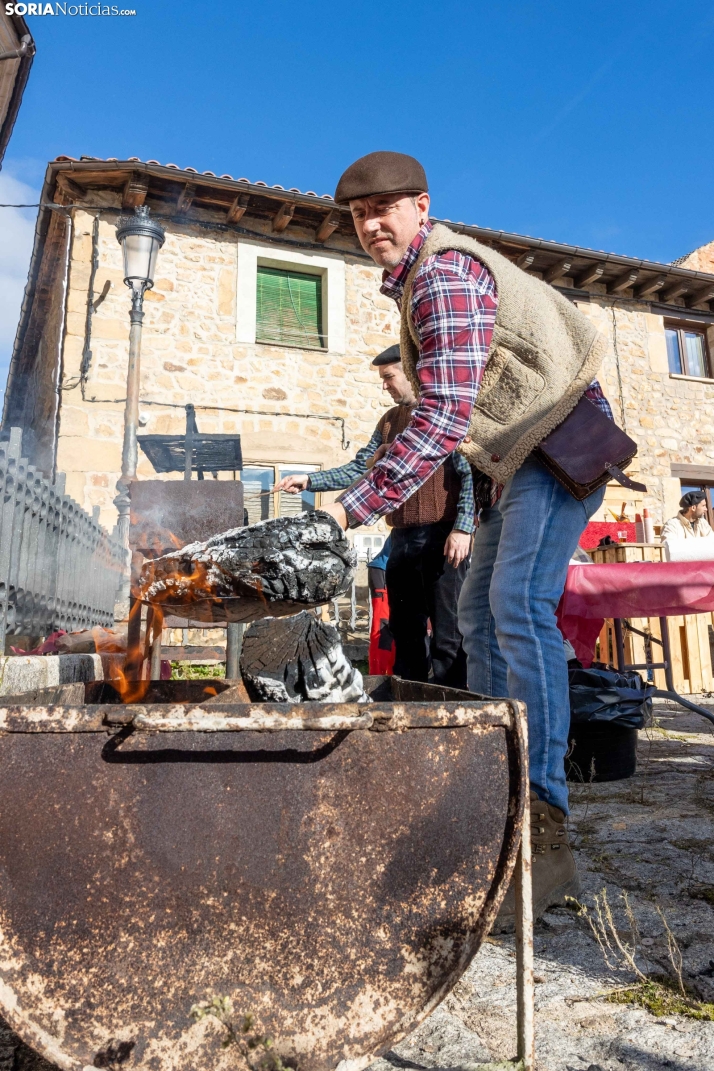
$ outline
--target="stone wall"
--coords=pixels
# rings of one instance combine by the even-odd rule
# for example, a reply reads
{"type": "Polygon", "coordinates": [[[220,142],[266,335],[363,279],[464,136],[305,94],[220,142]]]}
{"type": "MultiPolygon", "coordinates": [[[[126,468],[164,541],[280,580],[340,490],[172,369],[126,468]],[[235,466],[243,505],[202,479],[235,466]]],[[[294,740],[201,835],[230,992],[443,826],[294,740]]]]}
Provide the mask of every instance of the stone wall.
{"type": "MultiPolygon", "coordinates": [[[[614,484],[609,485],[605,504],[596,519],[613,519],[608,509],[619,509],[626,500],[630,516],[645,505],[657,524],[676,514],[681,493],[679,479],[671,475],[671,464],[697,465],[714,468],[714,381],[669,374],[663,316],[650,312],[650,306],[629,300],[614,304],[603,296],[577,305],[609,339],[608,353],[599,376],[602,387],[612,406],[616,420],[638,444],[638,456],[629,472],[638,473],[649,489],[643,496],[614,484]]],[[[710,351],[714,341],[710,328],[710,351]]],[[[682,307],[681,314],[686,317],[688,311],[682,307]]]]}
{"type": "MultiPolygon", "coordinates": [[[[201,432],[240,432],[246,463],[300,463],[328,467],[346,462],[369,438],[377,420],[390,402],[368,360],[398,338],[398,318],[393,303],[379,294],[380,270],[345,250],[345,353],[237,342],[237,270],[240,235],[203,224],[168,224],[165,244],[159,255],[155,287],[145,298],[140,408],[147,433],[181,433],[185,425],[184,404],[195,404],[201,432]],[[343,451],[341,423],[327,417],[344,419],[349,448],[343,451]]],[[[115,238],[116,211],[101,214],[91,333],[92,361],[83,380],[80,371],[85,335],[94,214],[79,210],[76,215],[70,269],[60,402],[57,467],[68,475],[67,489],[86,509],[100,505],[102,523],[111,527],[116,517],[113,501],[120,464],[128,340],[129,294],[122,281],[120,249],[115,238]]],[[[614,301],[603,292],[578,305],[611,341],[600,379],[619,421],[640,446],[635,466],[649,489],[643,497],[613,484],[599,517],[612,519],[608,507],[619,510],[624,500],[631,515],[647,505],[657,524],[676,513],[680,483],[671,474],[671,463],[714,466],[714,382],[669,375],[663,317],[629,298],[614,301]]],[[[690,255],[699,270],[714,270],[714,243],[690,255]]],[[[289,260],[291,244],[310,237],[292,229],[280,255],[289,260]]],[[[155,474],[148,460],[140,454],[139,477],[150,478],[155,474]]],[[[250,228],[270,236],[268,224],[250,220],[250,228]]]]}
{"type": "MultiPolygon", "coordinates": [[[[346,353],[338,353],[236,341],[237,236],[191,225],[170,225],[159,258],[154,289],[146,294],[141,366],[141,411],[145,433],[176,433],[185,430],[185,403],[194,402],[200,432],[241,433],[244,460],[249,463],[287,462],[330,466],[344,463],[368,440],[381,413],[391,404],[369,359],[398,338],[398,320],[394,304],[379,294],[380,271],[363,260],[346,254],[346,353]],[[349,447],[343,450],[341,422],[321,417],[343,418],[349,447]]],[[[117,517],[112,503],[120,467],[129,324],[129,293],[122,281],[120,248],[115,238],[115,213],[99,218],[98,266],[93,290],[97,307],[91,319],[91,365],[82,381],[80,371],[85,332],[93,215],[79,211],[71,255],[59,425],[57,468],[68,473],[67,489],[86,509],[99,504],[102,523],[111,526],[117,517]]],[[[156,475],[147,459],[140,454],[139,476],[146,479],[156,475]]]]}

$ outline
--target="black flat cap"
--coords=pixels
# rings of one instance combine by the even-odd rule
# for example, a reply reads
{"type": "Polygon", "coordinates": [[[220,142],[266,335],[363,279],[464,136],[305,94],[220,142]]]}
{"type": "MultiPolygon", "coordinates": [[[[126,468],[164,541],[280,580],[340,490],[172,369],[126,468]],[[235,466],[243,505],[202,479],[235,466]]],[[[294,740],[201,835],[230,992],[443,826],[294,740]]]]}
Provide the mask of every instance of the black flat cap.
{"type": "Polygon", "coordinates": [[[428,185],[424,168],[414,157],[400,153],[385,151],[376,151],[360,158],[348,167],[339,180],[335,194],[335,203],[345,204],[354,199],[389,193],[417,193],[428,192],[428,185]]]}
{"type": "Polygon", "coordinates": [[[372,366],[379,367],[400,362],[401,358],[400,348],[399,344],[394,344],[383,351],[375,357],[371,363],[372,366]]]}
{"type": "Polygon", "coordinates": [[[697,505],[701,502],[706,500],[706,494],[702,491],[690,491],[681,498],[679,504],[681,509],[684,510],[697,505]]]}

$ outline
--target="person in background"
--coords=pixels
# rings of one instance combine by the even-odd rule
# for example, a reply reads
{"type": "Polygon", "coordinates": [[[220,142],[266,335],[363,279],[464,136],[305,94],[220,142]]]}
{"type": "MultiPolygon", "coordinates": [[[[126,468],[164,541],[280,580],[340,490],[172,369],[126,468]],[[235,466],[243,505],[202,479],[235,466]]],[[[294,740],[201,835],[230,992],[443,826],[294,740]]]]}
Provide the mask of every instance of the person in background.
{"type": "Polygon", "coordinates": [[[367,567],[369,594],[371,601],[372,613],[369,644],[369,674],[374,675],[392,675],[395,657],[395,643],[389,624],[389,606],[386,585],[386,569],[391,549],[391,536],[388,537],[379,553],[369,561],[367,567]]]}
{"type": "MultiPolygon", "coordinates": [[[[392,548],[386,568],[386,580],[389,609],[389,627],[396,645],[394,674],[410,680],[428,681],[430,660],[434,683],[466,689],[466,661],[457,619],[458,598],[468,570],[471,538],[476,524],[471,467],[460,455],[454,454],[444,460],[418,489],[385,519],[392,530],[392,548]],[[430,644],[426,640],[429,620],[432,632],[430,644]]],[[[286,492],[342,490],[349,487],[359,478],[365,475],[399,434],[408,426],[417,398],[402,369],[399,345],[390,346],[372,361],[395,405],[381,417],[367,446],[359,450],[354,460],[343,466],[314,473],[285,477],[275,488],[286,492]]]]}
{"type": "Polygon", "coordinates": [[[680,500],[680,512],[664,524],[660,538],[662,543],[671,540],[701,538],[714,534],[706,516],[708,511],[705,492],[699,490],[686,493],[680,500]]]}

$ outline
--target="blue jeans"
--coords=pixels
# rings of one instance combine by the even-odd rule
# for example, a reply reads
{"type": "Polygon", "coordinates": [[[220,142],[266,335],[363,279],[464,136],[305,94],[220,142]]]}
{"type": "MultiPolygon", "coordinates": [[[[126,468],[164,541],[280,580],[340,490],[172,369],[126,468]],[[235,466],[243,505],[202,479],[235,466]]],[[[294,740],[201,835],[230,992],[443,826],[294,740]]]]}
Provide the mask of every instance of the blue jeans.
{"type": "Polygon", "coordinates": [[[567,664],[555,613],[564,588],[569,560],[588,521],[604,501],[604,487],[581,502],[576,500],[531,456],[507,482],[497,505],[482,511],[473,546],[471,566],[459,598],[458,618],[467,657],[469,690],[490,696],[506,696],[524,701],[528,711],[530,782],[538,797],[568,813],[568,797],[564,767],[570,719],[567,664]]]}

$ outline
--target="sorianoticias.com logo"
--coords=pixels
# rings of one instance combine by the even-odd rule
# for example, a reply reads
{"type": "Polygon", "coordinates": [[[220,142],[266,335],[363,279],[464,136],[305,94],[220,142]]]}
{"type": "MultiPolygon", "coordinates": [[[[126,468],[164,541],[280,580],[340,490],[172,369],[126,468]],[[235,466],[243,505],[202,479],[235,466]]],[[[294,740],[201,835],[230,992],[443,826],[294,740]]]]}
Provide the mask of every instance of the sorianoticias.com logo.
{"type": "Polygon", "coordinates": [[[97,3],[69,4],[65,2],[41,3],[4,3],[5,15],[60,16],[136,16],[136,9],[121,9],[117,6],[97,3]]]}

